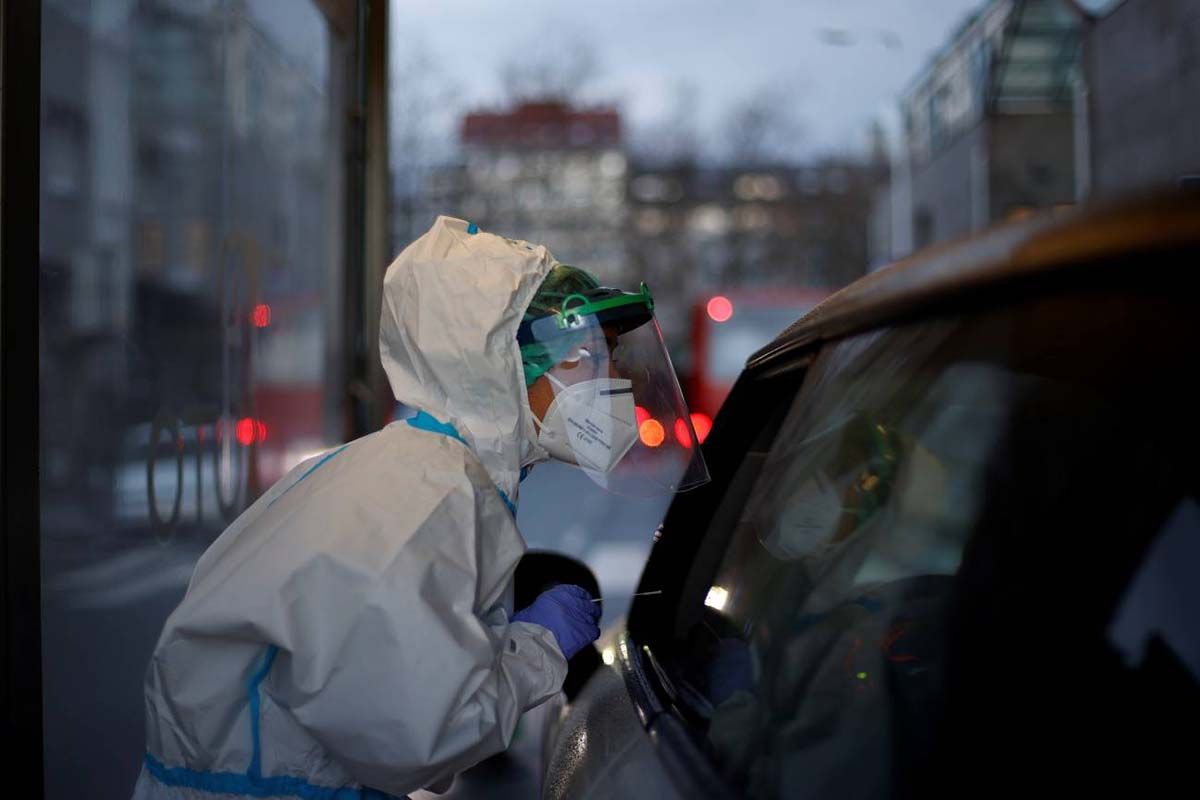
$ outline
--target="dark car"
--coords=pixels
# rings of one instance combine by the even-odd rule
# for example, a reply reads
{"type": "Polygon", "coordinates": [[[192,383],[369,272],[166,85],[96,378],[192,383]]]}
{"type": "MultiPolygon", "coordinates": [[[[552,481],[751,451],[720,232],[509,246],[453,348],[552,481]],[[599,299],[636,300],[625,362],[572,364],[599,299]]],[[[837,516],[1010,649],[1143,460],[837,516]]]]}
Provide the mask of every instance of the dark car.
{"type": "Polygon", "coordinates": [[[1057,219],[1028,221],[914,257],[866,277],[824,302],[750,359],[703,445],[713,483],[677,497],[657,535],[638,590],[663,592],[635,599],[625,623],[601,640],[602,659],[546,729],[543,788],[544,798],[856,797],[1090,796],[1137,790],[1138,796],[1193,795],[1200,728],[1200,398],[1195,374],[1200,363],[1200,201],[1175,197],[1057,219]]]}

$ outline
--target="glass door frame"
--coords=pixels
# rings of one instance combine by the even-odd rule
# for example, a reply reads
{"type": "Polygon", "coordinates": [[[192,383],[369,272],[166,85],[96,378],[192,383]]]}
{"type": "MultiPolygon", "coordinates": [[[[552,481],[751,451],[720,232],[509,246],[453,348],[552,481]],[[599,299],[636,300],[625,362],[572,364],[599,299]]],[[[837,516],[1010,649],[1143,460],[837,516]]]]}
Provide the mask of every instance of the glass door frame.
{"type": "Polygon", "coordinates": [[[0,0],[0,148],[0,251],[2,312],[0,419],[0,475],[3,528],[0,562],[4,655],[4,747],[10,764],[21,765],[30,796],[42,796],[42,726],[39,453],[39,328],[38,324],[39,260],[39,209],[41,0],[0,0]]]}
{"type": "MultiPolygon", "coordinates": [[[[3,669],[4,747],[9,763],[20,765],[26,795],[40,798],[44,791],[42,646],[41,525],[39,470],[40,425],[39,358],[39,217],[42,0],[0,0],[0,320],[2,355],[0,362],[0,468],[2,533],[0,537],[0,620],[4,645],[3,669]]],[[[360,436],[379,425],[388,406],[375,342],[381,284],[390,242],[387,137],[387,0],[312,0],[347,45],[339,54],[340,94],[345,134],[336,145],[347,167],[341,191],[345,212],[342,234],[347,260],[342,284],[344,320],[339,369],[334,380],[350,410],[342,427],[346,438],[360,436]]]]}

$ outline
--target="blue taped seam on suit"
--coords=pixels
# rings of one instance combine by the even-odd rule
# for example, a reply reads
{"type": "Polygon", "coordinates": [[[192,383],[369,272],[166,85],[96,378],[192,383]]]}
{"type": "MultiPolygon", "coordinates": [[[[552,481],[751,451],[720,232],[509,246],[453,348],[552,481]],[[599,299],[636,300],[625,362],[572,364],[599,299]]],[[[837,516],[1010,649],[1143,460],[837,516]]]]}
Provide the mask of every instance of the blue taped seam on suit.
{"type": "MultiPolygon", "coordinates": [[[[451,423],[442,423],[422,409],[414,416],[409,418],[405,421],[412,427],[452,438],[462,443],[470,449],[470,446],[451,423]]],[[[515,505],[504,491],[495,487],[502,501],[512,516],[516,517],[517,509],[515,505]]]]}
{"type": "Polygon", "coordinates": [[[304,800],[402,800],[396,796],[366,787],[324,787],[311,784],[301,778],[288,776],[254,777],[247,774],[226,772],[205,772],[179,767],[167,767],[148,752],[145,757],[146,769],[155,780],[164,785],[198,790],[218,794],[228,794],[255,797],[298,797],[304,800]]]}
{"type": "Polygon", "coordinates": [[[517,513],[517,509],[515,505],[507,495],[507,494],[498,488],[497,491],[502,501],[513,516],[515,517],[517,513]]]}
{"type": "Polygon", "coordinates": [[[442,423],[424,410],[420,410],[415,416],[409,418],[405,421],[412,427],[422,430],[447,436],[467,445],[465,440],[451,423],[442,423]]]}
{"type": "Polygon", "coordinates": [[[294,776],[278,776],[262,777],[261,770],[260,717],[261,707],[261,684],[269,673],[279,649],[273,645],[267,648],[262,665],[247,681],[247,690],[252,740],[252,753],[250,765],[246,773],[208,772],[179,767],[167,767],[147,751],[145,758],[146,769],[154,778],[164,785],[188,788],[209,792],[257,797],[299,797],[303,800],[400,800],[392,795],[366,787],[321,787],[294,776]]]}
{"type": "Polygon", "coordinates": [[[278,651],[278,647],[273,645],[268,647],[262,667],[250,678],[247,688],[252,734],[252,756],[248,773],[253,778],[261,778],[261,754],[259,721],[260,717],[260,685],[269,672],[278,651]]]}

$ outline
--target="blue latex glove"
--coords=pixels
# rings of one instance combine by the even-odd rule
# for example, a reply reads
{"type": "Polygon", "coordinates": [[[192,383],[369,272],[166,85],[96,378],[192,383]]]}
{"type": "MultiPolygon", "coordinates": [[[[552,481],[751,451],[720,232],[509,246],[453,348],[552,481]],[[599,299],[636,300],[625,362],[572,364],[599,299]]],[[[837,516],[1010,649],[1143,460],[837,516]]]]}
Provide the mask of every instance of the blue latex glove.
{"type": "Polygon", "coordinates": [[[533,623],[546,628],[552,632],[563,654],[568,660],[599,637],[600,633],[598,625],[601,614],[600,604],[593,602],[590,594],[584,589],[575,585],[560,584],[540,594],[532,604],[514,614],[513,621],[533,623]]]}

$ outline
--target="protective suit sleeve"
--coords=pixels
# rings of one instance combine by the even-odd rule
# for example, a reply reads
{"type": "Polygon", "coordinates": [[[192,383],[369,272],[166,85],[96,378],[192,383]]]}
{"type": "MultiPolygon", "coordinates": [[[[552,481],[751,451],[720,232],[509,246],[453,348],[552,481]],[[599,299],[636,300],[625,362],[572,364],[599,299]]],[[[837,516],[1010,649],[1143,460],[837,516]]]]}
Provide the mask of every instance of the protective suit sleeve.
{"type": "Polygon", "coordinates": [[[360,784],[403,795],[460,771],[508,747],[521,713],[559,692],[567,667],[550,631],[530,623],[509,622],[512,574],[525,546],[505,506],[483,472],[474,477],[449,470],[396,490],[396,484],[371,495],[369,503],[339,494],[306,509],[305,530],[324,530],[326,537],[340,539],[333,547],[327,542],[292,575],[284,589],[287,641],[281,644],[276,670],[264,687],[360,784]]]}

